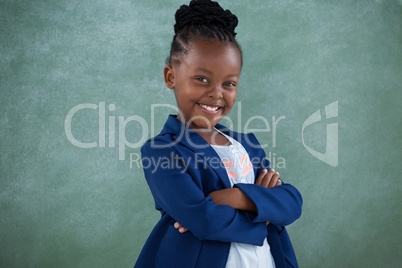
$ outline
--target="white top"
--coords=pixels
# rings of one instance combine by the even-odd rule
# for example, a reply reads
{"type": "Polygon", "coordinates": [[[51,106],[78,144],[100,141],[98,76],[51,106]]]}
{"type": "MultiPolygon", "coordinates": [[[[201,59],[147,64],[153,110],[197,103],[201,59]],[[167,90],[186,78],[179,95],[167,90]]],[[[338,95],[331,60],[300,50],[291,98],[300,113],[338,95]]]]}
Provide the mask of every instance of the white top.
{"type": "MultiPolygon", "coordinates": [[[[232,144],[228,146],[211,145],[220,157],[223,164],[226,170],[232,187],[237,183],[254,183],[255,177],[253,167],[248,154],[244,147],[239,142],[215,128],[220,133],[226,137],[232,144]]],[[[275,264],[270,249],[270,248],[266,237],[262,247],[259,246],[248,244],[233,242],[231,244],[228,258],[226,264],[226,268],[275,268],[275,264]]]]}

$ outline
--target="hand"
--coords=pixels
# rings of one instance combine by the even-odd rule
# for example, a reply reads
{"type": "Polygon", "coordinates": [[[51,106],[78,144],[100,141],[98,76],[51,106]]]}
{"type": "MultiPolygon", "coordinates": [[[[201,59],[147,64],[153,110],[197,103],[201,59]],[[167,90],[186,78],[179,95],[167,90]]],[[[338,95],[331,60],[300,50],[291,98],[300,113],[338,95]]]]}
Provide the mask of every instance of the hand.
{"type": "Polygon", "coordinates": [[[273,169],[270,169],[268,172],[267,169],[264,169],[260,174],[257,179],[256,178],[255,184],[263,186],[269,189],[270,188],[283,184],[279,178],[280,174],[273,169]]]}
{"type": "Polygon", "coordinates": [[[181,233],[187,232],[189,230],[183,226],[178,222],[175,222],[174,227],[181,233]]]}
{"type": "MultiPolygon", "coordinates": [[[[270,169],[269,173],[268,171],[267,173],[267,169],[264,169],[259,176],[256,181],[255,184],[261,185],[267,188],[269,188],[277,186],[282,184],[281,180],[279,178],[280,174],[273,169],[270,169]]],[[[266,225],[269,225],[270,221],[266,221],[266,225]]]]}

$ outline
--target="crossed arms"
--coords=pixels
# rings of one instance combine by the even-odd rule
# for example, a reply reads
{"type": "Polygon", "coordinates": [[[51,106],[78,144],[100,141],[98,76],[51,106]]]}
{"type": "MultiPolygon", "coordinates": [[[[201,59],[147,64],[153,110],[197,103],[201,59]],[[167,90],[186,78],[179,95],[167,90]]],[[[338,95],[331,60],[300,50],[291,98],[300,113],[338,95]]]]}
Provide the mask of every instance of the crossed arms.
{"type": "MultiPolygon", "coordinates": [[[[226,205],[231,207],[235,209],[257,213],[257,208],[253,201],[246,196],[239,188],[235,187],[236,188],[228,188],[212,192],[209,194],[216,205],[226,205]]],[[[268,170],[264,168],[256,180],[254,184],[262,186],[268,189],[276,186],[283,185],[279,177],[280,174],[273,169],[268,170]]],[[[189,230],[183,226],[178,222],[173,225],[182,233],[183,233],[189,230]]],[[[267,226],[270,222],[266,220],[267,226]]]]}
{"type": "MultiPolygon", "coordinates": [[[[154,198],[157,206],[178,222],[174,225],[181,231],[190,230],[194,236],[201,240],[216,240],[224,242],[239,242],[257,245],[261,245],[267,234],[266,222],[281,226],[288,225],[300,216],[302,201],[300,193],[294,187],[279,180],[279,175],[272,170],[264,173],[261,167],[257,173],[258,177],[255,184],[236,184],[235,187],[212,192],[206,195],[200,186],[199,172],[182,172],[181,168],[169,169],[151,167],[144,169],[145,176],[154,198]]],[[[142,157],[154,158],[163,157],[181,157],[174,148],[170,147],[154,149],[148,141],[141,149],[142,157]]],[[[158,141],[163,145],[163,141],[158,141]]],[[[260,157],[265,157],[265,154],[260,157]]]]}

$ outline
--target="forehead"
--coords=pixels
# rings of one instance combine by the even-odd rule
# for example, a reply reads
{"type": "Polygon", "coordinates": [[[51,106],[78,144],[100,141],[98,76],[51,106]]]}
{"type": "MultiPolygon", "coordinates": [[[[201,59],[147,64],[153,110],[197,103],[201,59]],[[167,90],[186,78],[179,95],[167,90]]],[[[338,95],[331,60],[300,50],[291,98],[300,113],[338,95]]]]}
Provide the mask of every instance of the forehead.
{"type": "Polygon", "coordinates": [[[224,43],[219,41],[213,40],[193,40],[190,44],[190,46],[187,54],[183,57],[182,62],[184,65],[197,67],[201,66],[210,68],[214,67],[215,68],[237,70],[240,74],[241,64],[241,57],[239,49],[234,45],[228,42],[224,43]]]}

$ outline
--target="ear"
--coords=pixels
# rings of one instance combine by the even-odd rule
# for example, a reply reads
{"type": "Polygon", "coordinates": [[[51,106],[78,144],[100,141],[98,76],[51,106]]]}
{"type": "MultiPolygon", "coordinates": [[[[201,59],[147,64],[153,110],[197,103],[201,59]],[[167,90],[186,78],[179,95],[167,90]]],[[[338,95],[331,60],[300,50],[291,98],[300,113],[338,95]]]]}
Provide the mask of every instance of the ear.
{"type": "Polygon", "coordinates": [[[164,67],[164,77],[165,83],[168,88],[173,89],[175,88],[175,73],[173,67],[172,67],[168,65],[164,67]]]}

